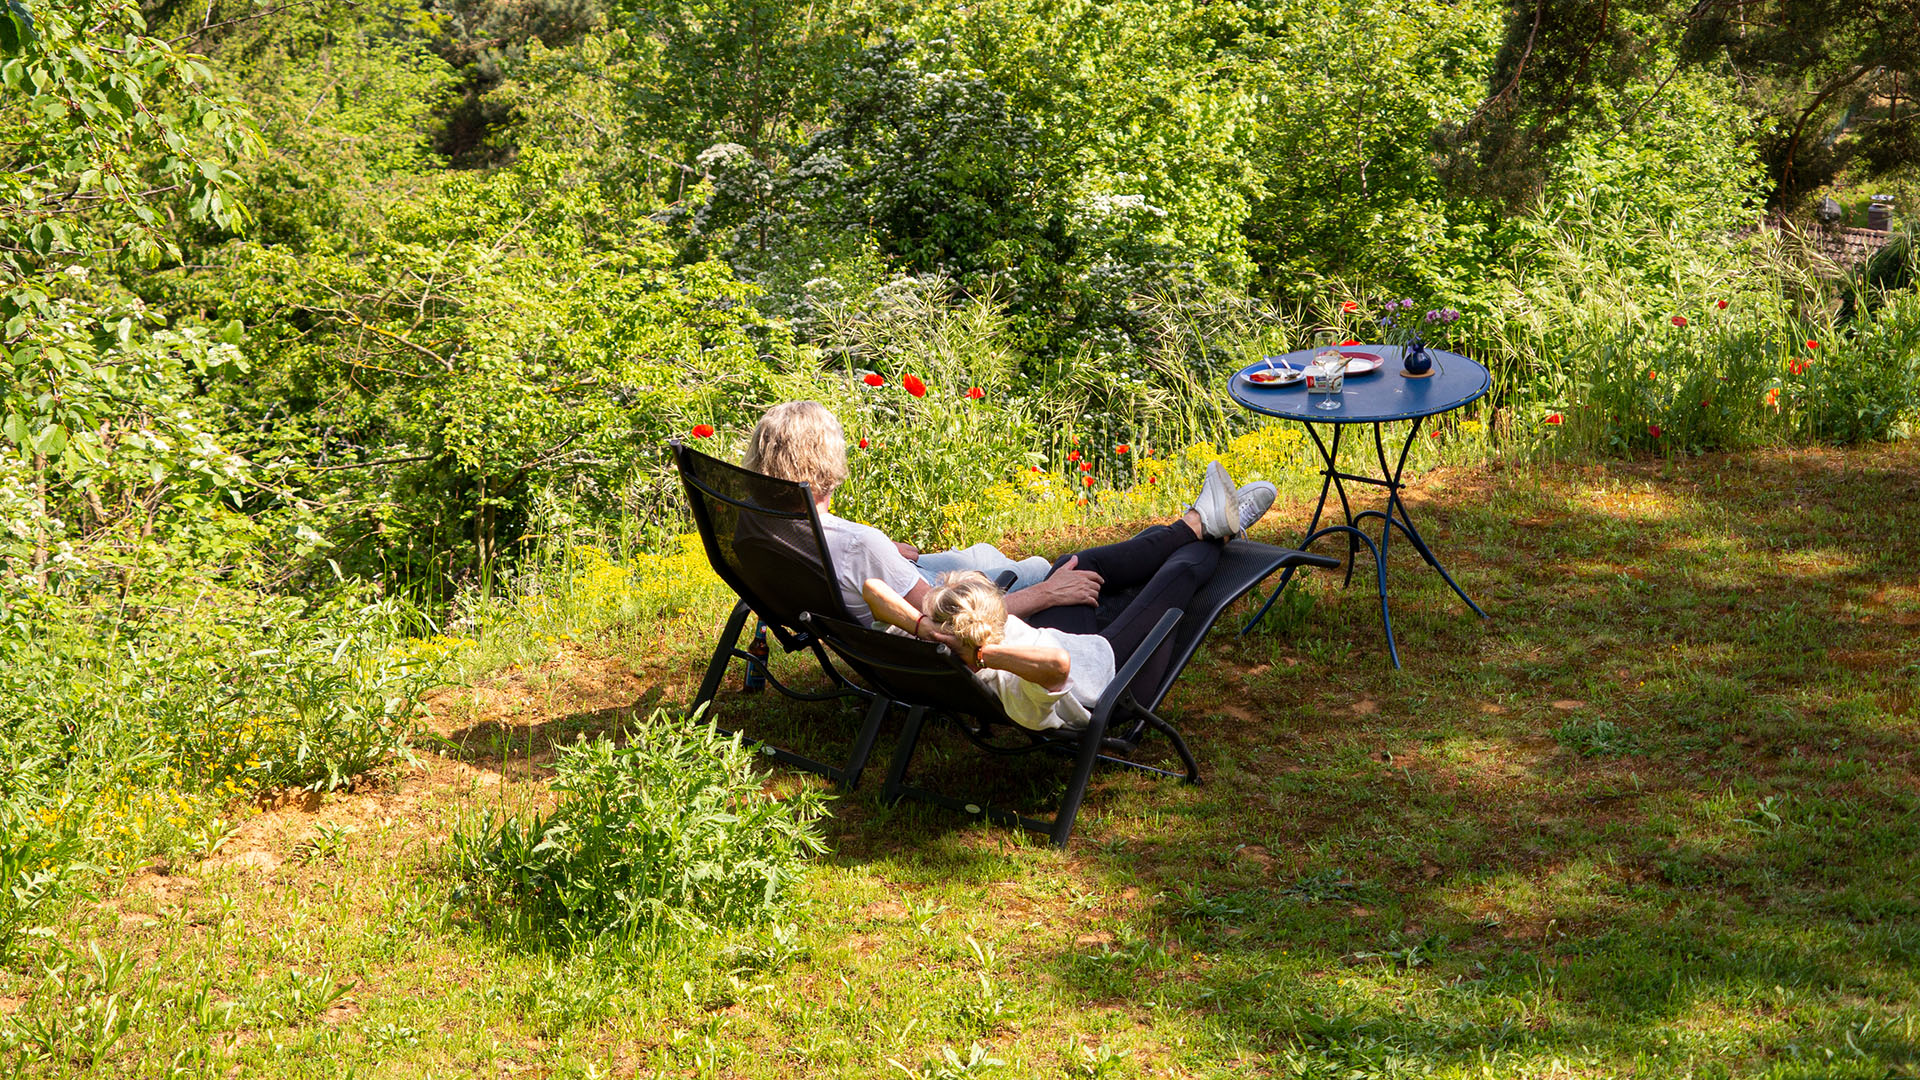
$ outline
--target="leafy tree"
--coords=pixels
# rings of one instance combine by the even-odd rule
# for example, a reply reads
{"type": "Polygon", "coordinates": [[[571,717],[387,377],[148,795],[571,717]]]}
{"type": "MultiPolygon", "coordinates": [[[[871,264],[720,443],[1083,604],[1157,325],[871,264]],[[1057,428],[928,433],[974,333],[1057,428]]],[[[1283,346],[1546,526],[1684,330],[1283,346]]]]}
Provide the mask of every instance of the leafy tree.
{"type": "MultiPolygon", "coordinates": [[[[455,69],[429,48],[442,20],[403,0],[374,0],[349,6],[299,7],[262,17],[235,0],[209,0],[176,10],[167,28],[204,52],[230,94],[247,102],[265,148],[242,167],[256,221],[248,235],[257,242],[307,244],[320,235],[375,227],[383,204],[405,192],[412,177],[445,166],[432,146],[434,130],[449,107],[458,79],[455,69]]],[[[229,237],[218,231],[200,237],[207,246],[229,237]]]]}
{"type": "Polygon", "coordinates": [[[1746,103],[1769,120],[1761,144],[1774,204],[1789,209],[1857,158],[1873,172],[1889,172],[1920,161],[1920,140],[1912,106],[1913,87],[1920,84],[1920,4],[1913,0],[1697,0],[1612,0],[1601,5],[1572,0],[1537,0],[1509,6],[1506,37],[1478,109],[1449,133],[1454,181],[1517,204],[1544,187],[1553,153],[1579,132],[1630,119],[1665,98],[1682,71],[1698,70],[1739,79],[1746,103]],[[1899,104],[1902,86],[1909,100],[1904,118],[1899,104]]]}
{"type": "Polygon", "coordinates": [[[764,352],[780,349],[778,335],[761,326],[745,287],[719,262],[679,265],[661,230],[574,169],[567,159],[529,151],[513,166],[490,175],[444,173],[422,198],[391,207],[385,229],[357,245],[257,249],[194,285],[199,301],[252,325],[256,374],[219,392],[240,427],[260,430],[255,456],[276,461],[275,481],[302,498],[326,504],[337,561],[349,571],[388,572],[431,586],[486,570],[520,535],[538,493],[562,490],[591,512],[646,514],[666,505],[663,441],[698,424],[739,420],[773,400],[764,352]]]}
{"type": "Polygon", "coordinates": [[[232,230],[244,221],[230,165],[254,141],[238,110],[214,91],[211,68],[150,33],[137,7],[128,3],[68,0],[28,7],[14,0],[0,14],[0,147],[7,178],[0,186],[0,443],[13,457],[6,467],[32,491],[29,548],[0,554],[17,574],[24,563],[42,585],[66,538],[124,523],[144,538],[161,527],[204,519],[216,494],[235,490],[245,473],[191,401],[196,382],[238,367],[239,355],[205,331],[184,328],[153,335],[154,314],[116,286],[114,272],[177,258],[184,223],[232,230]]]}
{"type": "Polygon", "coordinates": [[[1429,140],[1435,128],[1469,112],[1498,30],[1497,11],[1491,4],[1426,2],[1383,7],[1363,2],[1331,4],[1286,2],[1232,9],[1218,19],[1214,30],[1259,108],[1246,156],[1262,176],[1261,196],[1243,226],[1252,258],[1260,265],[1262,291],[1277,298],[1300,299],[1327,292],[1329,278],[1361,287],[1412,289],[1455,296],[1469,289],[1497,221],[1473,200],[1450,200],[1435,176],[1429,140]]]}
{"type": "Polygon", "coordinates": [[[1758,5],[1713,0],[1690,10],[1684,49],[1689,57],[1712,61],[1724,56],[1733,69],[1752,83],[1756,106],[1767,121],[1762,148],[1777,205],[1792,207],[1858,159],[1870,176],[1920,164],[1920,124],[1915,117],[1915,88],[1920,86],[1920,3],[1915,0],[1784,0],[1758,5]],[[1908,98],[1904,118],[1899,107],[1902,83],[1908,98]]]}
{"type": "Polygon", "coordinates": [[[651,127],[682,145],[682,161],[688,163],[705,147],[722,142],[741,145],[763,162],[803,137],[800,131],[818,116],[830,87],[825,77],[853,43],[848,27],[829,9],[799,0],[669,0],[663,3],[622,3],[613,16],[637,38],[646,38],[655,45],[658,65],[636,88],[640,109],[651,127]]]}

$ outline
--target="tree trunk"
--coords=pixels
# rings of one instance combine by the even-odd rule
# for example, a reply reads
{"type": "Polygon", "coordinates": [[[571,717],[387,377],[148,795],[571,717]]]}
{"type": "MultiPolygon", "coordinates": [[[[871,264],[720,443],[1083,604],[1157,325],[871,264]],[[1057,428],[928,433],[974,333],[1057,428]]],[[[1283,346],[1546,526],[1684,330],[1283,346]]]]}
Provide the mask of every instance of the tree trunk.
{"type": "Polygon", "coordinates": [[[483,475],[478,481],[478,503],[475,514],[476,573],[483,588],[487,587],[487,576],[492,556],[492,510],[488,497],[487,479],[483,475]]]}
{"type": "Polygon", "coordinates": [[[31,461],[34,473],[35,509],[34,537],[32,559],[33,573],[38,586],[43,589],[48,585],[49,540],[46,525],[49,516],[48,501],[47,459],[45,455],[36,453],[31,461]]]}

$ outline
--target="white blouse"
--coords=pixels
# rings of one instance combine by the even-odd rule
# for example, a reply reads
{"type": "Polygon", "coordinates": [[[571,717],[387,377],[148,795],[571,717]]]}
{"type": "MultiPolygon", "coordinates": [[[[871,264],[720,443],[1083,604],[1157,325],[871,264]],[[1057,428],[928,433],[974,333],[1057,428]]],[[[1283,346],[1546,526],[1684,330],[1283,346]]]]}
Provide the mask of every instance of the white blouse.
{"type": "Polygon", "coordinates": [[[1050,646],[1064,650],[1070,658],[1070,674],[1066,685],[1056,692],[1003,670],[985,667],[975,674],[998,697],[1010,718],[1028,730],[1079,729],[1086,727],[1091,719],[1090,707],[1096,705],[1116,674],[1115,658],[1110,642],[1098,635],[1069,634],[1050,628],[1036,628],[1009,614],[1002,644],[1013,647],[1050,646]]]}

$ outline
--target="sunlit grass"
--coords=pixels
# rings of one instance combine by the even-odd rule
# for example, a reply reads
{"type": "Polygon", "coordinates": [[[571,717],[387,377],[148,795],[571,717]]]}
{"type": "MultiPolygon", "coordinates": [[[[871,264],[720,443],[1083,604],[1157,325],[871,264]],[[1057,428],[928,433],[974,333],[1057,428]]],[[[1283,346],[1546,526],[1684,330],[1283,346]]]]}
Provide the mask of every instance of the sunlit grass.
{"type": "MultiPolygon", "coordinates": [[[[551,634],[511,668],[468,667],[464,685],[435,697],[436,725],[462,750],[386,787],[252,816],[208,858],[154,865],[61,912],[27,959],[0,975],[0,1054],[28,1075],[304,1076],[465,1074],[749,1076],[1903,1076],[1920,1066],[1920,935],[1912,883],[1920,873],[1920,606],[1915,447],[1839,452],[1774,453],[1673,462],[1448,468],[1420,481],[1415,518],[1491,620],[1477,620],[1417,559],[1395,560],[1390,580],[1405,670],[1388,668],[1371,592],[1317,572],[1282,629],[1215,634],[1169,700],[1207,770],[1200,788],[1101,773],[1070,852],[920,805],[880,806],[872,785],[831,805],[831,854],[813,865],[771,928],[699,941],[638,964],[614,954],[559,956],[515,946],[469,925],[454,907],[444,837],[479,810],[545,810],[548,748],[687,700],[728,599],[707,585],[632,605],[641,559],[576,557],[573,583],[517,607],[500,633],[551,634]],[[114,996],[123,1030],[97,1020],[114,996]]],[[[839,746],[853,715],[740,692],[734,671],[718,703],[725,721],[793,745],[839,746]]],[[[960,785],[993,786],[996,768],[958,742],[937,739],[921,765],[960,785]]],[[[1314,488],[1292,484],[1264,535],[1275,540],[1304,524],[1314,488]]],[[[1042,800],[1058,774],[1036,767],[998,784],[1008,798],[1042,800]]],[[[1053,540],[1089,534],[1065,521],[1038,530],[1053,540]]],[[[803,674],[803,658],[774,657],[781,674],[803,674]]],[[[775,768],[772,789],[804,781],[775,768]]]]}

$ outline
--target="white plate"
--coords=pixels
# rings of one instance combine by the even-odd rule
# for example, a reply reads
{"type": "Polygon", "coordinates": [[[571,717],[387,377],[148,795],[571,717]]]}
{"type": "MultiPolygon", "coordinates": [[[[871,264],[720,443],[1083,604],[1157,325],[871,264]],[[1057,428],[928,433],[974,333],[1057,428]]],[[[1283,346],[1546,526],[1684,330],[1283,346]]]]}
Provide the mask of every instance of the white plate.
{"type": "Polygon", "coordinates": [[[1297,369],[1290,370],[1277,365],[1270,371],[1257,369],[1243,374],[1247,381],[1255,387],[1272,388],[1290,386],[1301,382],[1305,376],[1304,371],[1297,369]]]}
{"type": "Polygon", "coordinates": [[[1381,369],[1383,362],[1377,353],[1342,348],[1341,353],[1349,360],[1344,373],[1347,377],[1369,374],[1381,369]]]}

